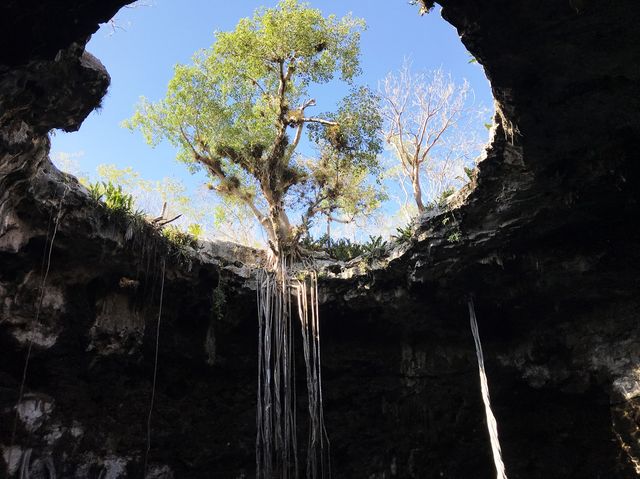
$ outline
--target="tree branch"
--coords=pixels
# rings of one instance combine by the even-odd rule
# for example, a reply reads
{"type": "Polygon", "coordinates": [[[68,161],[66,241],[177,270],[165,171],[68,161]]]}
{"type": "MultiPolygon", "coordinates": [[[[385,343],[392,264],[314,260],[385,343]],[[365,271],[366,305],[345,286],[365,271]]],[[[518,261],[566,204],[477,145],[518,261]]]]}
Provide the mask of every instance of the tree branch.
{"type": "Polygon", "coordinates": [[[338,218],[334,216],[330,215],[326,215],[327,219],[331,220],[330,221],[339,223],[344,224],[348,224],[352,222],[353,220],[353,218],[346,219],[338,218]]]}
{"type": "Polygon", "coordinates": [[[257,80],[250,76],[245,73],[243,75],[249,80],[256,86],[259,88],[262,93],[266,96],[268,95],[265,89],[264,88],[257,80]]]}
{"type": "Polygon", "coordinates": [[[327,120],[321,118],[311,117],[310,118],[304,117],[306,118],[302,118],[301,122],[304,123],[317,123],[328,126],[338,126],[339,123],[333,121],[327,120]]]}
{"type": "MultiPolygon", "coordinates": [[[[267,216],[259,210],[250,196],[242,192],[241,187],[237,185],[230,185],[227,194],[233,196],[241,201],[250,208],[258,220],[265,228],[269,234],[274,234],[267,216]]],[[[220,160],[208,157],[200,154],[192,147],[194,154],[194,159],[205,166],[210,173],[221,181],[225,181],[229,178],[222,168],[220,160]]],[[[215,188],[219,193],[223,193],[220,189],[215,188]]],[[[181,127],[181,132],[183,131],[181,127]]]]}
{"type": "Polygon", "coordinates": [[[279,75],[278,98],[280,110],[279,113],[281,116],[284,114],[285,96],[288,72],[285,76],[284,67],[284,61],[278,61],[279,75]]]}
{"type": "Polygon", "coordinates": [[[301,225],[304,229],[308,229],[309,222],[313,216],[321,210],[317,208],[319,204],[326,199],[327,199],[327,195],[322,193],[320,190],[317,193],[316,197],[313,202],[308,205],[306,212],[302,215],[301,220],[301,225]]]}
{"type": "Polygon", "coordinates": [[[292,144],[290,150],[289,157],[292,157],[291,156],[297,147],[299,143],[301,138],[304,125],[304,123],[299,123],[296,132],[293,143],[292,144]]]}
{"type": "Polygon", "coordinates": [[[199,154],[193,145],[193,144],[184,130],[182,126],[180,124],[179,129],[182,137],[192,151],[194,155],[196,158],[199,154]]]}
{"type": "Polygon", "coordinates": [[[301,106],[300,110],[304,112],[304,110],[308,107],[312,106],[316,106],[316,100],[312,98],[308,100],[301,106]]]}
{"type": "Polygon", "coordinates": [[[178,219],[183,215],[181,214],[178,215],[170,219],[159,221],[156,223],[155,224],[156,226],[161,227],[162,227],[178,219]]]}
{"type": "Polygon", "coordinates": [[[422,155],[421,162],[425,160],[428,154],[434,146],[436,144],[437,144],[442,136],[451,125],[452,123],[452,119],[450,116],[446,121],[442,128],[437,133],[435,137],[432,142],[428,145],[422,155]]]}
{"type": "MultiPolygon", "coordinates": [[[[297,128],[294,140],[289,149],[289,153],[288,158],[290,158],[297,147],[301,138],[304,125],[304,119],[297,122],[297,128]]],[[[307,107],[314,106],[316,105],[316,100],[312,98],[303,103],[299,110],[302,114],[307,107]]]]}

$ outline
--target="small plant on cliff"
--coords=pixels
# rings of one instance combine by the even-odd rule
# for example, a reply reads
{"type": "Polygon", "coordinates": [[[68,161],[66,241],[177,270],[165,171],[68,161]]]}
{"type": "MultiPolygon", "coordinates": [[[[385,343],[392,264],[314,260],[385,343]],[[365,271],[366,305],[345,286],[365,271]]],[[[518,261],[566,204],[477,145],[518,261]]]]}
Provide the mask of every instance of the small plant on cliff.
{"type": "Polygon", "coordinates": [[[439,195],[434,202],[435,206],[441,209],[446,208],[449,198],[455,194],[455,188],[451,187],[450,187],[442,191],[439,195]]]}
{"type": "Polygon", "coordinates": [[[204,231],[202,225],[195,223],[191,223],[187,228],[187,233],[197,240],[198,240],[202,239],[204,235],[204,231]]]}
{"type": "Polygon", "coordinates": [[[216,320],[222,320],[224,317],[226,306],[227,300],[223,281],[220,278],[218,285],[214,289],[212,293],[212,312],[216,320]]]}
{"type": "Polygon", "coordinates": [[[103,195],[103,190],[102,186],[100,182],[97,182],[93,183],[89,183],[87,186],[88,192],[89,190],[89,195],[92,200],[96,202],[98,202],[102,199],[103,195]]]}
{"type": "Polygon", "coordinates": [[[124,192],[121,185],[116,185],[109,181],[110,182],[102,182],[90,183],[87,188],[88,188],[90,197],[95,201],[101,202],[111,211],[119,213],[129,214],[133,214],[133,196],[124,192]]]}
{"type": "Polygon", "coordinates": [[[384,256],[388,243],[380,236],[370,236],[368,241],[363,245],[363,255],[368,263],[370,263],[384,256]]]}
{"type": "Polygon", "coordinates": [[[172,225],[170,226],[165,226],[161,231],[161,233],[169,245],[168,253],[175,258],[177,262],[189,268],[191,265],[191,261],[194,251],[197,251],[199,247],[197,238],[189,233],[181,230],[177,227],[172,225]]]}
{"type": "Polygon", "coordinates": [[[109,182],[107,183],[103,183],[104,191],[104,204],[111,210],[126,213],[133,213],[133,199],[132,195],[125,193],[120,185],[116,186],[109,182]]]}
{"type": "Polygon", "coordinates": [[[435,1],[433,0],[411,0],[408,2],[412,5],[417,5],[420,7],[419,12],[420,16],[427,14],[432,11],[435,7],[435,1]]]}
{"type": "Polygon", "coordinates": [[[477,173],[477,169],[474,167],[466,167],[465,165],[464,170],[466,176],[469,181],[473,181],[476,179],[477,173]]]}
{"type": "Polygon", "coordinates": [[[332,242],[327,251],[331,257],[340,261],[349,261],[363,254],[364,250],[363,245],[352,241],[346,238],[341,238],[333,242],[332,242]]]}
{"type": "Polygon", "coordinates": [[[169,226],[162,229],[162,234],[172,245],[181,250],[184,250],[188,248],[196,249],[198,247],[198,243],[197,238],[188,232],[181,231],[180,229],[174,226],[169,226]]]}
{"type": "Polygon", "coordinates": [[[442,226],[449,229],[449,235],[447,236],[447,240],[452,243],[459,243],[462,239],[462,233],[458,219],[456,217],[454,212],[448,212],[442,220],[442,226]]]}
{"type": "Polygon", "coordinates": [[[309,235],[302,239],[301,244],[302,248],[312,251],[324,251],[330,258],[342,261],[349,261],[363,254],[364,250],[363,245],[345,238],[340,238],[336,240],[330,240],[326,234],[317,239],[313,239],[309,235]]]}
{"type": "Polygon", "coordinates": [[[403,244],[406,243],[410,243],[413,239],[413,225],[410,223],[405,226],[396,228],[396,234],[392,238],[399,243],[403,244]]]}

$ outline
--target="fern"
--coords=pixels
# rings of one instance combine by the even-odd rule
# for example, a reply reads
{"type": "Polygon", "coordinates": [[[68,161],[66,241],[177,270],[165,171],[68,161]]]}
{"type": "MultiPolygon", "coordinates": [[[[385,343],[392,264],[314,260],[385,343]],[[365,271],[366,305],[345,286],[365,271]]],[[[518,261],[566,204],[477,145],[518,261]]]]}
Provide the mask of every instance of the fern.
{"type": "Polygon", "coordinates": [[[411,223],[410,223],[405,226],[396,228],[396,234],[392,236],[395,241],[402,244],[405,243],[410,243],[413,239],[413,227],[411,223]]]}
{"type": "Polygon", "coordinates": [[[363,245],[364,252],[364,256],[367,262],[372,262],[373,260],[381,258],[384,255],[388,242],[383,240],[381,236],[369,236],[369,241],[363,245]]]}
{"type": "Polygon", "coordinates": [[[89,193],[90,198],[96,202],[98,202],[102,199],[103,195],[103,190],[102,185],[98,182],[94,183],[89,183],[87,186],[89,193]]]}
{"type": "Polygon", "coordinates": [[[88,186],[89,194],[92,200],[102,203],[108,209],[115,212],[129,214],[133,214],[133,202],[134,204],[133,196],[124,192],[121,185],[116,185],[109,181],[110,182],[100,182],[90,183],[88,186]]]}

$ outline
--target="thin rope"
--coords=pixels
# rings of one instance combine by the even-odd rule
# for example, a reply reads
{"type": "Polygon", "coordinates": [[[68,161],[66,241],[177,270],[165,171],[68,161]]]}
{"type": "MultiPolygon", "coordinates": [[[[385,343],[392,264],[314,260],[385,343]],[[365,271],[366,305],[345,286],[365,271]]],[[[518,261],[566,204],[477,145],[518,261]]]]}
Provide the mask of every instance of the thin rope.
{"type": "Polygon", "coordinates": [[[497,479],[507,479],[505,468],[502,458],[501,449],[498,434],[497,423],[491,408],[490,397],[487,378],[485,370],[483,353],[479,333],[473,301],[470,297],[468,302],[468,306],[470,317],[470,323],[475,345],[479,371],[482,396],[485,408],[487,426],[490,438],[497,479]]]}
{"type": "Polygon", "coordinates": [[[151,447],[151,430],[152,414],[154,406],[156,388],[158,364],[159,348],[159,340],[161,321],[163,302],[163,296],[166,273],[166,259],[163,257],[162,266],[162,277],[159,302],[159,309],[158,313],[155,343],[155,347],[154,368],[152,386],[152,391],[148,416],[147,421],[147,446],[145,454],[144,467],[144,474],[146,478],[148,463],[148,458],[151,447]]]}

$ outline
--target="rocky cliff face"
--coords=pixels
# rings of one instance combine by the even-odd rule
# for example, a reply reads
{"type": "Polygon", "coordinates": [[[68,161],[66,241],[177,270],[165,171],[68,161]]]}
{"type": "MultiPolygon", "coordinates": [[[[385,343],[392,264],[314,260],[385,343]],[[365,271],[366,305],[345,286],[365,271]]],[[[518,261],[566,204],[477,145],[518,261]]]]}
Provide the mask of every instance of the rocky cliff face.
{"type": "MultiPolygon", "coordinates": [[[[457,28],[465,45],[481,62],[490,78],[498,112],[492,139],[475,182],[455,199],[451,210],[423,220],[413,241],[370,266],[332,265],[322,283],[323,367],[326,417],[335,477],[402,478],[485,478],[494,477],[466,308],[467,295],[474,295],[507,472],[512,479],[553,477],[626,478],[640,474],[640,346],[639,303],[638,156],[635,141],[640,135],[640,43],[637,38],[640,4],[631,0],[511,1],[442,0],[442,15],[457,28]]],[[[48,131],[53,128],[76,129],[104,95],[110,79],[100,62],[82,49],[88,35],[126,1],[78,2],[68,0],[42,6],[36,2],[6,2],[0,8],[3,38],[13,37],[16,47],[0,54],[0,421],[0,477],[141,478],[148,452],[147,478],[253,477],[254,460],[257,333],[250,267],[260,261],[260,253],[219,243],[187,254],[163,242],[149,227],[110,214],[91,201],[74,179],[57,171],[48,160],[48,131]],[[157,338],[158,352],[154,413],[149,417],[157,338]]],[[[304,398],[304,376],[298,375],[299,397],[304,398]]]]}

